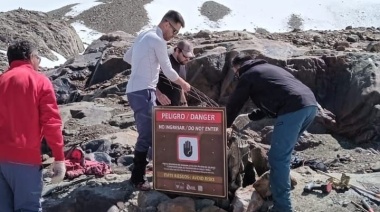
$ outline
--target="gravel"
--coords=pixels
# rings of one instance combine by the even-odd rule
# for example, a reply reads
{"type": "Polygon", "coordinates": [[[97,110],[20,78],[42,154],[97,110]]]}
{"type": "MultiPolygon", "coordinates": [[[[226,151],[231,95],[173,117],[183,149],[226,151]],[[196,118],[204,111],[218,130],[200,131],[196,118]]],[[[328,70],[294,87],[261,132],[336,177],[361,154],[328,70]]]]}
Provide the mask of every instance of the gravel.
{"type": "Polygon", "coordinates": [[[70,23],[78,21],[82,22],[88,27],[95,30],[103,33],[107,33],[117,31],[124,31],[131,34],[134,34],[142,29],[149,21],[148,15],[144,7],[144,5],[149,3],[153,0],[98,0],[104,3],[96,6],[84,11],[77,16],[72,18],[63,16],[72,10],[70,9],[77,4],[68,5],[58,9],[48,12],[49,15],[55,18],[64,19],[70,22],[70,23]]]}
{"type": "MultiPolygon", "coordinates": [[[[48,12],[48,14],[55,18],[64,19],[70,22],[70,23],[78,21],[82,22],[85,25],[90,28],[103,33],[107,33],[117,31],[124,31],[134,35],[138,32],[145,26],[150,23],[147,12],[143,6],[154,1],[152,0],[98,0],[104,3],[96,6],[84,11],[76,17],[64,17],[65,14],[68,13],[75,4],[68,5],[58,9],[48,12]]],[[[218,20],[222,19],[231,12],[231,9],[214,1],[206,1],[199,9],[200,14],[207,17],[211,21],[217,22],[218,20]]]]}
{"type": "Polygon", "coordinates": [[[203,4],[199,10],[200,10],[201,15],[205,16],[210,20],[216,22],[221,19],[223,19],[224,16],[228,15],[231,11],[231,9],[223,5],[213,1],[207,1],[203,3],[203,4]]]}
{"type": "Polygon", "coordinates": [[[62,19],[62,17],[66,14],[72,10],[70,9],[78,4],[71,4],[66,6],[65,6],[58,9],[53,10],[48,12],[47,14],[53,17],[53,18],[62,19]]]}
{"type": "Polygon", "coordinates": [[[92,29],[105,33],[121,30],[131,34],[134,34],[142,29],[149,21],[148,15],[144,7],[144,5],[149,3],[153,0],[112,0],[110,1],[100,1],[106,3],[91,8],[83,12],[79,16],[75,17],[73,21],[79,20],[83,21],[86,26],[92,29]]]}

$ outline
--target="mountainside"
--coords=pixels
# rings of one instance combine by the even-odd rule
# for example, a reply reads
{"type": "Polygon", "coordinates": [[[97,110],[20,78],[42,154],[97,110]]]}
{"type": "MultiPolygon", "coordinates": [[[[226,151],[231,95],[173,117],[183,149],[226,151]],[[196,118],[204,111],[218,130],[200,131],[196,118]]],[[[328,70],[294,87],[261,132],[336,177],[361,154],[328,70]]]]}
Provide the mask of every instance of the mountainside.
{"type": "MultiPolygon", "coordinates": [[[[77,177],[69,177],[57,187],[49,183],[48,167],[53,159],[47,146],[43,145],[44,177],[44,211],[82,211],[200,211],[204,212],[229,211],[265,211],[271,203],[268,182],[268,155],[273,129],[273,119],[251,122],[241,117],[237,119],[241,128],[227,134],[228,185],[229,191],[228,199],[200,198],[173,195],[155,191],[138,192],[128,183],[137,135],[134,117],[125,92],[132,67],[121,59],[126,49],[132,45],[137,27],[128,29],[132,23],[125,23],[124,28],[106,25],[111,19],[100,20],[105,34],[90,44],[85,50],[74,29],[54,11],[50,14],[28,11],[22,9],[0,14],[3,29],[0,33],[0,49],[5,49],[8,42],[20,38],[30,39],[38,44],[41,55],[54,60],[54,55],[50,50],[66,56],[68,60],[57,68],[40,70],[50,78],[54,86],[64,126],[62,131],[66,151],[76,146],[84,151],[86,159],[99,162],[111,169],[112,173],[94,177],[84,173],[77,177]]],[[[326,181],[327,177],[314,171],[324,169],[339,178],[343,172],[351,176],[351,182],[379,194],[380,116],[379,110],[380,100],[379,74],[380,56],[380,28],[354,28],[349,26],[345,29],[333,31],[303,31],[298,29],[285,33],[270,33],[262,29],[256,32],[227,30],[222,32],[202,30],[196,33],[179,34],[168,46],[174,46],[181,38],[193,42],[196,57],[187,64],[187,78],[193,89],[188,95],[190,106],[205,107],[224,106],[237,83],[233,81],[231,60],[237,53],[243,52],[268,61],[273,64],[283,67],[312,89],[321,107],[312,125],[297,143],[292,160],[292,200],[297,211],[355,211],[356,207],[349,202],[358,201],[365,195],[351,189],[339,190],[335,187],[329,195],[316,192],[305,194],[302,189],[310,181],[326,181]]],[[[256,106],[248,101],[241,112],[246,113],[256,106]]],[[[380,202],[377,197],[370,197],[373,207],[379,209],[375,204],[380,202]]],[[[6,64],[4,53],[0,51],[0,64],[6,64]]],[[[105,5],[92,8],[92,12],[100,11],[105,5]]],[[[150,181],[152,176],[152,166],[147,171],[150,181]]],[[[92,17],[87,12],[80,17],[92,17]]],[[[125,3],[113,1],[115,5],[125,3]]],[[[207,8],[202,11],[207,13],[207,8]]]]}

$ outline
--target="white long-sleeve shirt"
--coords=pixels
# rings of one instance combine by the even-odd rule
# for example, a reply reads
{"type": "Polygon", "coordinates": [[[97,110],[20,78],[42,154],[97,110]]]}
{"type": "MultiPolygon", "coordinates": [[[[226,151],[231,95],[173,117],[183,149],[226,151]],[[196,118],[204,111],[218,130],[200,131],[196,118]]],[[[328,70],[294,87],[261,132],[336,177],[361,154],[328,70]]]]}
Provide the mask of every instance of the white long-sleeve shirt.
{"type": "Polygon", "coordinates": [[[129,50],[124,54],[123,60],[131,64],[132,70],[130,77],[128,81],[126,92],[128,93],[145,89],[156,89],[157,84],[159,77],[160,66],[164,74],[169,80],[173,81],[177,80],[179,76],[176,71],[172,68],[168,55],[167,50],[167,44],[163,37],[162,30],[158,27],[154,28],[146,31],[139,34],[136,38],[133,44],[129,50]]]}

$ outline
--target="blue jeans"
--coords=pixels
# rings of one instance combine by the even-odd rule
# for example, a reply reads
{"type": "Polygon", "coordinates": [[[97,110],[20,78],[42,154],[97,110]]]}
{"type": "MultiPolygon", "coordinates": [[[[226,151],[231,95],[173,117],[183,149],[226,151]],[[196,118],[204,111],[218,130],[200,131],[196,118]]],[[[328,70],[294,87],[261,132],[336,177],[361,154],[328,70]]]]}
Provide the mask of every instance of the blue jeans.
{"type": "Polygon", "coordinates": [[[136,123],[138,134],[137,142],[135,148],[138,152],[147,152],[152,145],[152,110],[156,103],[156,99],[155,90],[151,89],[146,89],[138,91],[127,93],[128,100],[131,107],[134,112],[135,123],[136,123]]]}
{"type": "Polygon", "coordinates": [[[290,161],[292,152],[299,138],[302,134],[312,122],[316,116],[317,110],[317,106],[308,106],[300,110],[282,115],[276,119],[271,142],[271,147],[268,154],[268,158],[270,166],[270,185],[274,204],[273,211],[290,212],[292,211],[292,207],[290,197],[291,186],[290,179],[290,161]]]}
{"type": "Polygon", "coordinates": [[[40,200],[42,192],[43,185],[42,180],[42,170],[41,166],[33,165],[27,165],[12,163],[0,162],[0,212],[38,212],[42,210],[40,200]]]}

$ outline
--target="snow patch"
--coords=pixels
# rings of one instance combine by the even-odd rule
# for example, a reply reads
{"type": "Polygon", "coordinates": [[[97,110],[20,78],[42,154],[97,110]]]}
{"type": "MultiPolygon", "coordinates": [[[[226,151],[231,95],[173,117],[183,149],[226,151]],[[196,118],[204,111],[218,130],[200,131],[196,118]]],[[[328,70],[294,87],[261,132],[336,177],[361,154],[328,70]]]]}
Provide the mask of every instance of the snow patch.
{"type": "Polygon", "coordinates": [[[58,57],[58,60],[53,61],[48,59],[44,57],[41,57],[41,61],[40,65],[41,67],[50,68],[54,68],[55,66],[59,66],[66,62],[66,58],[56,52],[51,50],[52,53],[57,57],[58,57]]]}
{"type": "Polygon", "coordinates": [[[231,13],[217,22],[212,22],[206,17],[200,14],[199,9],[206,0],[190,1],[155,0],[145,6],[150,22],[144,29],[158,24],[164,14],[171,9],[176,10],[182,14],[185,20],[185,28],[180,32],[198,32],[199,30],[206,29],[214,31],[233,30],[241,30],[245,29],[251,31],[258,27],[263,28],[271,32],[281,32],[290,31],[287,23],[292,13],[298,15],[304,20],[303,27],[304,30],[312,29],[329,30],[343,29],[349,25],[355,27],[364,26],[362,27],[380,26],[380,15],[378,12],[380,9],[380,2],[377,0],[364,0],[360,1],[354,0],[323,0],[313,1],[295,0],[285,1],[277,0],[255,1],[246,1],[238,3],[234,0],[214,0],[217,2],[231,9],[231,13]]]}
{"type": "Polygon", "coordinates": [[[83,23],[79,22],[75,22],[71,24],[74,28],[82,41],[86,49],[94,40],[96,40],[102,36],[104,34],[102,33],[97,31],[89,28],[84,25],[83,23]]]}
{"type": "Polygon", "coordinates": [[[14,10],[20,8],[37,11],[46,12],[60,8],[68,5],[75,4],[79,4],[75,7],[86,10],[87,5],[87,9],[92,8],[89,6],[96,4],[101,4],[94,0],[3,0],[1,4],[0,11],[5,12],[10,10],[14,10]],[[81,5],[86,5],[84,6],[79,6],[81,5]]]}
{"type": "Polygon", "coordinates": [[[78,15],[84,11],[85,11],[93,7],[104,3],[99,2],[95,2],[89,1],[84,3],[78,4],[72,7],[70,12],[66,13],[65,16],[69,16],[74,17],[78,15]]]}

